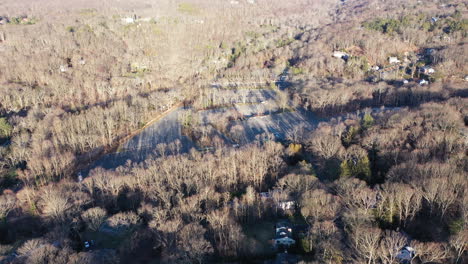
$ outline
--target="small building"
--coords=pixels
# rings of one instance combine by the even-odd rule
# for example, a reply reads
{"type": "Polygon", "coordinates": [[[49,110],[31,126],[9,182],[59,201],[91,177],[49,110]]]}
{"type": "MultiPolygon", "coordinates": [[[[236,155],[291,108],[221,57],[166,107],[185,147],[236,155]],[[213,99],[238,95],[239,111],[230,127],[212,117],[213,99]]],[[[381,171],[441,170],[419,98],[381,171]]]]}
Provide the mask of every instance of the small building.
{"type": "Polygon", "coordinates": [[[122,21],[122,23],[126,24],[130,24],[135,23],[135,19],[132,17],[126,17],[121,19],[122,21]]]}
{"type": "Polygon", "coordinates": [[[284,222],[278,222],[275,226],[275,234],[274,243],[276,247],[281,246],[288,247],[295,244],[296,242],[292,237],[292,229],[290,225],[288,223],[284,222]]]}
{"type": "Polygon", "coordinates": [[[293,201],[281,201],[278,203],[278,207],[285,211],[287,210],[291,210],[295,208],[295,202],[293,201]]]}
{"type": "Polygon", "coordinates": [[[399,263],[404,264],[410,264],[415,255],[415,251],[412,247],[408,246],[406,246],[400,250],[396,257],[399,263]]]}
{"type": "Polygon", "coordinates": [[[421,67],[419,70],[420,73],[425,74],[429,74],[427,75],[435,73],[435,71],[432,67],[424,66],[425,67],[421,67]]]}
{"type": "Polygon", "coordinates": [[[419,81],[419,85],[423,86],[421,85],[426,85],[430,82],[426,81],[428,80],[422,79],[419,81]]]}
{"type": "Polygon", "coordinates": [[[375,65],[371,67],[371,70],[375,71],[379,71],[380,69],[381,68],[377,65],[375,65]]]}
{"type": "Polygon", "coordinates": [[[349,54],[345,53],[347,52],[338,51],[334,51],[332,56],[336,58],[340,58],[346,60],[349,58],[349,54]]]}
{"type": "Polygon", "coordinates": [[[389,57],[388,60],[390,64],[396,64],[402,62],[396,57],[389,57]]]}

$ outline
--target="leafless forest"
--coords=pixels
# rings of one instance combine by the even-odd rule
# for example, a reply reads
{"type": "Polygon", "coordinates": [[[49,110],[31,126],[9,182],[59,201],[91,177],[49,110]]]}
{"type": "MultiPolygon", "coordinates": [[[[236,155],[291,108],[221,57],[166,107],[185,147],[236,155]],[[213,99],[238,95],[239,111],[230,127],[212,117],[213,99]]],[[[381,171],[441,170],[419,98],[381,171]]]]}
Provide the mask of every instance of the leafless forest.
{"type": "Polygon", "coordinates": [[[139,0],[116,0],[4,0],[0,2],[0,263],[90,263],[312,263],[423,264],[468,263],[468,65],[468,5],[462,0],[139,0]],[[289,223],[293,246],[279,246],[274,227],[280,221],[289,223]]]}

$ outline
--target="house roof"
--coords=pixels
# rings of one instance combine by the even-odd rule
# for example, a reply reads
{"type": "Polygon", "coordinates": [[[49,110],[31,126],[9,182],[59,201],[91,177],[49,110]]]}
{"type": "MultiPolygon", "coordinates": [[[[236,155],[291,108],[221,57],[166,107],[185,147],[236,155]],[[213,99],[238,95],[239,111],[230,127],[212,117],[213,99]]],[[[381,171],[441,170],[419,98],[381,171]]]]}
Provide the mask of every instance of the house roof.
{"type": "Polygon", "coordinates": [[[276,230],[275,228],[276,233],[275,235],[275,239],[278,239],[292,236],[292,228],[288,223],[284,222],[278,222],[276,225],[276,230]]]}
{"type": "Polygon", "coordinates": [[[407,246],[402,249],[401,249],[397,255],[397,258],[401,260],[411,260],[414,255],[415,250],[411,247],[407,246]]]}

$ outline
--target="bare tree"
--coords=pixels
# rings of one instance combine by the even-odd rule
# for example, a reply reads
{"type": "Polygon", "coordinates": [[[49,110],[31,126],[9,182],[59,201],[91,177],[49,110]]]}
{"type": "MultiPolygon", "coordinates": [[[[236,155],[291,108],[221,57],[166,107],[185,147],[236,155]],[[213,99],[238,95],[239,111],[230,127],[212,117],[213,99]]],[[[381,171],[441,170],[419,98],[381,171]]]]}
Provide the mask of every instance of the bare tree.
{"type": "Polygon", "coordinates": [[[329,126],[321,126],[311,134],[308,143],[308,149],[312,151],[316,155],[324,158],[329,159],[335,156],[340,152],[344,150],[341,141],[341,135],[333,132],[333,128],[329,126]]]}
{"type": "Polygon", "coordinates": [[[307,221],[311,224],[315,221],[324,220],[329,220],[334,218],[337,211],[339,207],[337,197],[332,195],[321,189],[309,191],[302,196],[300,204],[301,204],[301,212],[307,221]]]}
{"type": "Polygon", "coordinates": [[[50,217],[54,220],[59,221],[65,219],[67,210],[71,208],[72,205],[67,197],[64,197],[64,194],[60,192],[49,187],[44,189],[41,196],[40,205],[42,207],[42,211],[45,215],[50,217]]]}
{"type": "Polygon", "coordinates": [[[192,223],[187,225],[179,232],[178,247],[181,250],[184,257],[185,261],[190,262],[194,260],[198,263],[203,263],[206,256],[211,255],[214,251],[212,245],[205,239],[205,235],[206,231],[203,227],[196,223],[192,223]]]}
{"type": "Polygon", "coordinates": [[[380,229],[376,228],[368,228],[358,227],[352,234],[352,238],[353,246],[358,256],[364,258],[367,262],[369,264],[375,263],[378,257],[377,253],[378,253],[379,242],[381,238],[381,233],[380,229]]]}
{"type": "Polygon", "coordinates": [[[444,245],[439,243],[434,242],[430,242],[424,243],[425,242],[413,241],[412,245],[415,250],[415,257],[419,258],[423,264],[425,263],[429,263],[441,261],[445,260],[447,257],[447,251],[444,245]]]}
{"type": "Polygon", "coordinates": [[[468,230],[462,230],[451,238],[449,242],[450,245],[455,253],[455,263],[457,263],[461,260],[461,263],[463,263],[462,257],[466,252],[468,244],[468,230]]]}
{"type": "Polygon", "coordinates": [[[34,250],[46,244],[46,242],[42,239],[32,239],[27,241],[21,245],[21,247],[17,250],[20,255],[25,255],[34,250]]]}
{"type": "Polygon", "coordinates": [[[400,233],[393,231],[387,231],[383,234],[383,238],[380,242],[380,248],[381,252],[380,254],[380,258],[383,263],[391,264],[396,263],[397,258],[396,260],[397,255],[402,248],[406,245],[407,241],[407,239],[400,233]]]}
{"type": "Polygon", "coordinates": [[[105,220],[107,216],[107,214],[105,210],[99,207],[95,207],[89,209],[82,213],[81,217],[85,222],[87,224],[88,228],[96,232],[105,220]]]}
{"type": "Polygon", "coordinates": [[[0,220],[5,219],[11,211],[15,208],[16,204],[16,200],[17,200],[14,194],[8,193],[4,193],[6,194],[0,195],[0,220]]]}

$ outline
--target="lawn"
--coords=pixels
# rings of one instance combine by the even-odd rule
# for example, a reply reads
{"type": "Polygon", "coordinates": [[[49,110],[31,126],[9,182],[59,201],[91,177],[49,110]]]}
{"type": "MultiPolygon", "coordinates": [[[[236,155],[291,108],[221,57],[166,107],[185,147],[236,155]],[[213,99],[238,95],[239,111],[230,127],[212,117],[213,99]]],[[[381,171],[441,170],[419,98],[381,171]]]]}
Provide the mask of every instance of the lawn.
{"type": "Polygon", "coordinates": [[[274,238],[275,232],[275,222],[269,221],[262,221],[255,224],[245,225],[243,226],[243,230],[249,241],[250,248],[255,256],[269,256],[276,253],[276,252],[272,246],[271,240],[274,238]]]}

